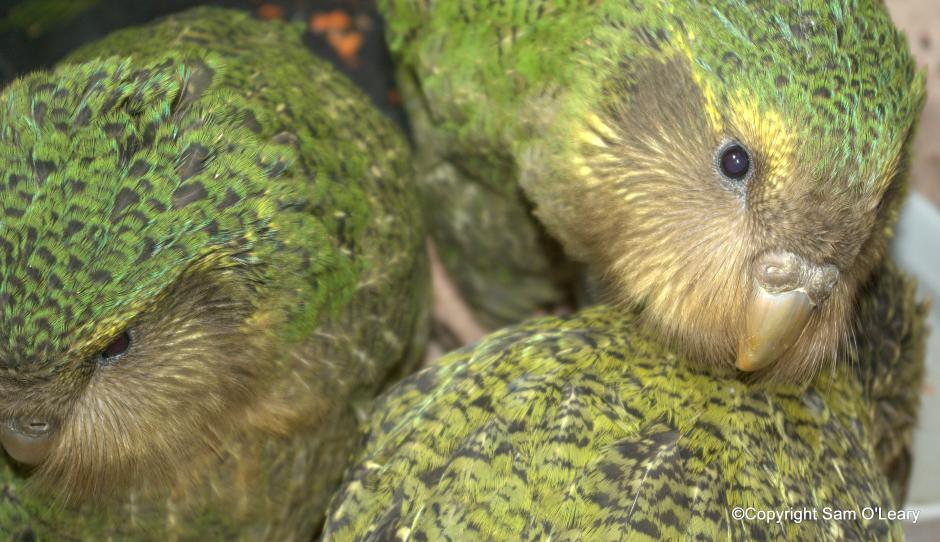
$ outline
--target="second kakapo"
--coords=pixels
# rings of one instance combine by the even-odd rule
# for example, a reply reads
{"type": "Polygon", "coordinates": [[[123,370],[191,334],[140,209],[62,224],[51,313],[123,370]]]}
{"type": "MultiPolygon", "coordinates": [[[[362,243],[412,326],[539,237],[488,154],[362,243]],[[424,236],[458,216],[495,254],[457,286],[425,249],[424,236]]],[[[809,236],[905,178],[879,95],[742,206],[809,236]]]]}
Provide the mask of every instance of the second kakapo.
{"type": "Polygon", "coordinates": [[[407,146],[395,129],[345,78],[304,49],[301,25],[257,21],[241,12],[205,8],[185,12],[142,27],[123,30],[74,53],[51,71],[31,74],[12,82],[0,95],[0,439],[9,456],[0,463],[0,534],[53,539],[310,540],[322,520],[322,512],[355,442],[355,429],[383,384],[418,361],[426,332],[427,268],[407,146]]]}

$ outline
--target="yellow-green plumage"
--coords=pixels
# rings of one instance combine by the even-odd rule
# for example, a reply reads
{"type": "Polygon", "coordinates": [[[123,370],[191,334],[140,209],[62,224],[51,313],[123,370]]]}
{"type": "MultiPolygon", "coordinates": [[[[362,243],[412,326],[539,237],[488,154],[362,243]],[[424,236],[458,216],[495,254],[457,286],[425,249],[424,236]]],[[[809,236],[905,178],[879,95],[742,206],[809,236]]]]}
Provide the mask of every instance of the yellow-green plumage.
{"type": "Polygon", "coordinates": [[[923,307],[915,305],[913,285],[890,266],[861,295],[859,329],[878,327],[884,332],[859,336],[858,353],[807,385],[742,383],[730,370],[724,376],[702,372],[639,330],[636,318],[609,307],[590,308],[568,318],[544,318],[509,328],[453,354],[389,390],[377,403],[376,415],[366,426],[365,444],[330,507],[324,540],[495,540],[902,540],[899,522],[862,519],[864,506],[898,509],[904,496],[891,490],[905,485],[907,473],[894,467],[909,444],[923,364],[923,307]],[[761,510],[817,509],[819,521],[738,521],[732,515],[736,506],[761,510]],[[858,511],[859,518],[837,521],[823,519],[824,509],[858,511]]]}
{"type": "Polygon", "coordinates": [[[5,425],[38,419],[53,429],[49,454],[31,472],[3,460],[0,529],[3,537],[32,535],[42,540],[127,538],[161,540],[307,540],[314,534],[331,490],[338,482],[355,437],[354,430],[380,386],[418,361],[424,337],[427,271],[407,147],[398,133],[349,82],[303,48],[301,26],[258,22],[239,12],[198,8],[143,27],[120,31],[73,54],[52,72],[27,75],[0,93],[0,417],[5,425]],[[125,353],[108,357],[104,352],[127,332],[131,342],[125,353]]]}
{"type": "Polygon", "coordinates": [[[855,295],[882,259],[906,184],[909,145],[924,98],[924,80],[881,1],[873,0],[718,0],[550,1],[467,2],[384,0],[382,4],[405,103],[415,128],[420,184],[442,259],[484,324],[513,322],[545,306],[571,299],[573,286],[543,228],[561,243],[568,257],[588,265],[602,297],[613,304],[641,310],[644,323],[693,361],[710,366],[733,363],[747,332],[744,315],[757,283],[757,263],[775,251],[793,253],[813,267],[830,266],[840,274],[827,299],[819,299],[802,335],[763,376],[805,382],[847,342],[855,295]],[[750,155],[749,176],[734,181],[720,172],[722,147],[739,143],[750,155]]]}

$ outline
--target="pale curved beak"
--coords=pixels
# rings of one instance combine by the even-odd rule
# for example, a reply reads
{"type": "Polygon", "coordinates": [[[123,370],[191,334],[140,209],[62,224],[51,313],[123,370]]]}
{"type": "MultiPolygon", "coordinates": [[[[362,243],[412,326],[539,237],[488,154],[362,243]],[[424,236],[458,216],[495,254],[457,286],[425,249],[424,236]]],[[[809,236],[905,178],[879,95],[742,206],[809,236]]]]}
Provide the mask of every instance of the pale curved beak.
{"type": "Polygon", "coordinates": [[[801,290],[794,290],[777,293],[769,293],[759,285],[748,306],[745,333],[740,339],[737,351],[736,367],[740,370],[748,372],[756,371],[768,366],[780,358],[800,337],[809,320],[815,305],[808,294],[801,290]]]}
{"type": "Polygon", "coordinates": [[[24,465],[33,466],[37,465],[43,461],[53,445],[53,432],[49,423],[34,420],[24,425],[16,421],[12,421],[0,424],[0,443],[12,459],[24,465]]]}

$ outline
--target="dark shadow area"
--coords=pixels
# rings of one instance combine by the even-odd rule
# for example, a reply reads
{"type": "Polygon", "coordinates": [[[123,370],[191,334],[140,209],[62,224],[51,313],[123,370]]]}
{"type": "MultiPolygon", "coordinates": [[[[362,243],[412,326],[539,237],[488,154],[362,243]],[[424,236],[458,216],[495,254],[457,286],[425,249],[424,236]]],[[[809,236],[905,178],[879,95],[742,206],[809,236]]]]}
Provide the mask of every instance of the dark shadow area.
{"type": "Polygon", "coordinates": [[[165,15],[202,5],[219,6],[245,10],[262,19],[280,19],[305,25],[304,42],[312,52],[329,60],[367,94],[382,111],[405,130],[405,117],[400,107],[390,57],[385,45],[383,23],[372,0],[135,0],[0,0],[0,87],[17,76],[33,70],[51,67],[74,49],[124,27],[143,24],[165,15]]]}

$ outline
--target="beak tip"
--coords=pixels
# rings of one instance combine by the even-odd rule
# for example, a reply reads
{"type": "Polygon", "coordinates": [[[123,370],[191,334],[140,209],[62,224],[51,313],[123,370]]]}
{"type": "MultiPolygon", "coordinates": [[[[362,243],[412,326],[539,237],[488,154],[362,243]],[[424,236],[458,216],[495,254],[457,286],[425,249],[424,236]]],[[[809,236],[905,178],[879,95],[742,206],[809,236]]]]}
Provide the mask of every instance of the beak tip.
{"type": "Polygon", "coordinates": [[[806,292],[796,290],[772,294],[759,287],[749,304],[747,311],[746,330],[738,345],[735,367],[742,371],[754,372],[764,368],[777,361],[801,336],[815,306],[806,292]]]}
{"type": "Polygon", "coordinates": [[[769,365],[778,359],[782,353],[767,352],[766,345],[762,345],[758,337],[746,336],[740,343],[738,348],[735,366],[739,370],[746,372],[755,372],[769,365]]]}

